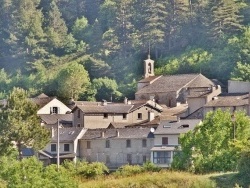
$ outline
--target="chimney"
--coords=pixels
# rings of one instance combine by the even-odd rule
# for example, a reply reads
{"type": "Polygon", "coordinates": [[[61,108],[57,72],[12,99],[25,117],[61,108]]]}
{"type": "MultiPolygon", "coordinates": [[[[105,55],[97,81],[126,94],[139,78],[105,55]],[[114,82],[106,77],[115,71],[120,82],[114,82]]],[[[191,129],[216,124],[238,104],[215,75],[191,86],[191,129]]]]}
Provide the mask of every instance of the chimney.
{"type": "Polygon", "coordinates": [[[124,104],[128,104],[128,100],[126,96],[124,99],[124,104]]]}
{"type": "Polygon", "coordinates": [[[106,100],[102,100],[102,105],[105,106],[107,105],[107,101],[106,100]]]}
{"type": "Polygon", "coordinates": [[[180,116],[177,116],[177,122],[180,122],[180,116]]]}
{"type": "Polygon", "coordinates": [[[69,104],[74,104],[74,99],[71,97],[69,100],[69,104]]]}
{"type": "Polygon", "coordinates": [[[119,137],[119,132],[120,131],[116,130],[116,137],[119,137]]]}
{"type": "Polygon", "coordinates": [[[153,111],[148,111],[148,120],[151,121],[155,118],[154,113],[153,111]]]}
{"type": "Polygon", "coordinates": [[[105,136],[105,132],[103,130],[101,133],[101,137],[104,138],[105,136]]]}
{"type": "Polygon", "coordinates": [[[52,139],[55,135],[55,131],[53,127],[51,129],[51,137],[52,139]]]}

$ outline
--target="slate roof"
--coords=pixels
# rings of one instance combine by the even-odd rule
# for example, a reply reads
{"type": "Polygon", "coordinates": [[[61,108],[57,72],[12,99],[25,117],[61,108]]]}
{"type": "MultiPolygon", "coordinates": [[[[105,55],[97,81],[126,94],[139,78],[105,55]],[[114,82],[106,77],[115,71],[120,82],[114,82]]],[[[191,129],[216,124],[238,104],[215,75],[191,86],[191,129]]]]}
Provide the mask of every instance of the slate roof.
{"type": "Polygon", "coordinates": [[[155,109],[159,111],[161,111],[162,107],[156,103],[152,101],[148,100],[150,101],[140,101],[134,102],[136,101],[129,101],[131,102],[127,104],[123,103],[114,103],[108,102],[107,104],[103,105],[102,103],[98,102],[92,103],[94,102],[88,103],[81,103],[81,105],[77,105],[72,111],[73,113],[77,106],[83,113],[90,114],[96,114],[101,113],[99,114],[107,113],[118,114],[129,113],[141,107],[146,105],[150,106],[155,109]]]}
{"type": "Polygon", "coordinates": [[[119,104],[114,105],[116,104],[110,105],[111,104],[105,105],[95,105],[97,106],[91,105],[79,105],[78,108],[84,113],[129,113],[130,109],[134,106],[132,105],[121,104],[123,103],[119,104]]]}
{"type": "Polygon", "coordinates": [[[178,134],[185,133],[189,131],[194,129],[196,125],[197,125],[202,121],[199,119],[190,119],[186,120],[182,120],[173,122],[166,121],[162,121],[154,133],[155,135],[168,134],[178,134]]]}
{"type": "Polygon", "coordinates": [[[117,139],[121,139],[140,138],[153,138],[153,134],[150,132],[151,128],[143,128],[139,127],[141,128],[129,128],[111,129],[88,129],[81,139],[85,140],[100,139],[105,139],[110,138],[117,139]],[[119,133],[119,137],[117,137],[117,130],[119,133]],[[102,137],[103,131],[104,133],[104,137],[102,137]]]}
{"type": "MultiPolygon", "coordinates": [[[[75,127],[71,127],[69,128],[60,128],[59,131],[60,134],[59,137],[60,142],[73,142],[78,136],[82,131],[85,132],[86,132],[87,129],[75,127]]],[[[54,135],[51,139],[51,141],[52,143],[57,142],[57,129],[54,129],[54,135]]]]}
{"type": "Polygon", "coordinates": [[[191,90],[187,97],[190,98],[202,97],[206,97],[208,95],[213,91],[205,89],[204,89],[201,89],[193,91],[191,90]]]}
{"type": "Polygon", "coordinates": [[[161,77],[162,76],[150,76],[148,77],[143,79],[138,82],[140,83],[146,83],[151,82],[161,77]]]}
{"type": "Polygon", "coordinates": [[[151,84],[143,88],[136,92],[136,94],[140,94],[155,93],[155,92],[162,93],[171,92],[171,91],[175,92],[179,90],[184,87],[194,87],[192,88],[199,87],[212,87],[210,86],[215,84],[214,83],[201,74],[181,74],[179,75],[169,75],[163,76],[158,79],[151,84]]]}
{"type": "Polygon", "coordinates": [[[214,86],[215,85],[214,82],[207,78],[201,74],[199,74],[189,83],[188,83],[186,87],[193,88],[208,87],[214,86]]]}
{"type": "Polygon", "coordinates": [[[30,98],[31,102],[32,101],[40,107],[38,108],[42,108],[43,107],[51,101],[57,97],[49,97],[43,93],[33,98],[30,98]]]}
{"type": "Polygon", "coordinates": [[[226,94],[228,95],[223,95],[216,97],[213,98],[215,99],[208,102],[208,103],[203,106],[206,107],[226,107],[241,106],[248,105],[249,95],[250,94],[226,94]]]}
{"type": "Polygon", "coordinates": [[[198,74],[183,74],[181,75],[171,75],[163,76],[156,80],[156,81],[149,85],[144,87],[138,91],[137,90],[136,94],[153,93],[157,92],[159,93],[163,93],[173,91],[177,91],[183,87],[188,83],[194,79],[197,75],[198,74]]]}
{"type": "Polygon", "coordinates": [[[60,122],[60,123],[65,124],[72,124],[72,120],[73,114],[40,114],[39,116],[43,122],[44,121],[47,124],[56,124],[59,118],[60,122]]]}

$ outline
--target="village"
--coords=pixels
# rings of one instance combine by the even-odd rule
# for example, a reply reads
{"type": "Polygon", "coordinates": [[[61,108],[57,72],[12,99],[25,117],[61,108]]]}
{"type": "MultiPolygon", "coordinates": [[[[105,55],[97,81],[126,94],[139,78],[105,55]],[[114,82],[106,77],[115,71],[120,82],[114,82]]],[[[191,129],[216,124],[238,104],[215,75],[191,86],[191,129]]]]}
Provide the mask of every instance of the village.
{"type": "Polygon", "coordinates": [[[163,75],[157,76],[154,73],[154,62],[148,55],[148,59],[144,60],[144,78],[137,83],[137,90],[134,101],[125,97],[123,102],[118,103],[106,100],[94,102],[82,101],[75,101],[71,98],[66,105],[55,97],[50,97],[43,93],[30,99],[40,107],[37,113],[41,120],[41,125],[49,129],[51,133],[51,139],[44,149],[34,152],[32,148],[23,148],[22,153],[23,157],[37,156],[45,165],[61,163],[65,160],[85,160],[89,162],[103,162],[109,169],[116,169],[125,164],[140,165],[149,161],[160,167],[170,167],[177,149],[180,145],[179,140],[180,135],[192,130],[201,123],[208,112],[218,110],[216,109],[229,110],[232,114],[232,122],[235,111],[241,110],[245,111],[248,116],[250,115],[250,82],[245,82],[228,80],[228,86],[222,84],[217,80],[207,78],[200,73],[196,74],[163,75]]]}

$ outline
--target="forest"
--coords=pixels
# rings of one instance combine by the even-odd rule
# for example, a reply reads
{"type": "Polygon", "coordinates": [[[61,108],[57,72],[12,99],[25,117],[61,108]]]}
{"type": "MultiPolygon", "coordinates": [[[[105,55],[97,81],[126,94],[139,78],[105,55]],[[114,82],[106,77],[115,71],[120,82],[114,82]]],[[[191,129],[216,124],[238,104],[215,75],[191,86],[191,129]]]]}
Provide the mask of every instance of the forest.
{"type": "Polygon", "coordinates": [[[143,78],[143,61],[150,55],[155,62],[155,71],[157,75],[192,73],[201,73],[209,78],[218,80],[226,85],[228,79],[250,81],[250,0],[244,0],[0,0],[0,99],[5,98],[14,87],[20,87],[26,90],[33,96],[43,92],[49,95],[57,96],[65,101],[71,98],[78,100],[120,100],[125,97],[133,100],[137,81],[143,78]]]}

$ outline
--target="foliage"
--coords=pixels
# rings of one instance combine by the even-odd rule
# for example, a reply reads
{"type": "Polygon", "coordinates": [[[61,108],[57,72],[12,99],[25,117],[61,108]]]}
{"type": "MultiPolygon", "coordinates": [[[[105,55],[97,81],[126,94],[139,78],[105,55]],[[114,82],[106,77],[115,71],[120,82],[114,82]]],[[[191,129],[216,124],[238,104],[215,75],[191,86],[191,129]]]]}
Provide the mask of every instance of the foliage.
{"type": "Polygon", "coordinates": [[[143,167],[142,167],[138,165],[124,165],[120,167],[115,173],[116,175],[121,176],[133,176],[137,174],[139,174],[143,172],[143,167]]]}
{"type": "Polygon", "coordinates": [[[142,166],[144,171],[149,172],[158,172],[162,169],[161,168],[157,166],[153,163],[149,161],[147,161],[147,162],[142,165],[144,166],[142,166]]]}
{"type": "Polygon", "coordinates": [[[32,147],[36,149],[40,149],[44,147],[47,143],[49,138],[49,131],[40,125],[40,120],[36,114],[37,108],[36,104],[35,104],[27,98],[28,96],[26,91],[22,89],[18,88],[14,88],[8,98],[8,102],[6,106],[1,110],[0,115],[2,119],[0,125],[1,129],[0,130],[0,136],[1,142],[0,147],[1,153],[5,153],[6,149],[7,149],[15,143],[19,153],[19,159],[23,158],[21,152],[22,147],[32,147]]]}
{"type": "Polygon", "coordinates": [[[118,177],[115,175],[113,176],[112,174],[107,177],[104,177],[97,180],[93,180],[85,182],[84,182],[78,186],[81,188],[97,188],[101,187],[106,188],[112,187],[113,188],[125,188],[130,187],[143,188],[147,187],[162,188],[178,188],[183,187],[187,188],[196,187],[204,187],[209,188],[216,187],[215,183],[212,181],[206,176],[200,176],[182,172],[178,172],[163,170],[159,172],[139,173],[141,174],[139,174],[127,177],[118,177]]]}
{"type": "Polygon", "coordinates": [[[89,83],[89,80],[88,73],[84,68],[83,66],[75,62],[72,62],[72,63],[68,65],[65,68],[61,69],[57,77],[58,91],[58,95],[67,100],[67,99],[72,98],[76,100],[78,99],[80,94],[84,92],[87,87],[89,83]]]}
{"type": "MultiPolygon", "coordinates": [[[[250,5],[249,1],[220,0],[215,2],[211,0],[204,1],[174,0],[145,1],[141,0],[86,0],[80,1],[58,0],[15,0],[15,4],[9,0],[1,0],[0,7],[0,69],[4,69],[6,75],[1,72],[3,77],[0,81],[1,92],[0,97],[4,98],[10,92],[15,85],[35,94],[43,92],[53,95],[58,95],[59,98],[65,98],[61,92],[56,92],[58,86],[56,81],[58,73],[70,63],[75,61],[83,65],[91,80],[106,77],[115,80],[121,90],[127,92],[123,96],[133,96],[135,87],[130,85],[129,90],[125,91],[124,87],[141,78],[143,74],[143,60],[146,55],[150,54],[152,58],[156,60],[156,74],[202,73],[209,78],[215,78],[225,83],[230,77],[234,79],[247,81],[249,77],[248,68],[249,62],[249,30],[248,25],[250,5]],[[89,56],[89,60],[81,60],[89,56]]],[[[94,90],[90,92],[84,92],[84,98],[93,100],[94,90]]]]}
{"type": "Polygon", "coordinates": [[[63,167],[69,171],[73,176],[78,176],[88,178],[95,178],[109,172],[108,168],[102,163],[98,162],[89,163],[84,161],[78,161],[75,163],[71,161],[65,161],[63,165],[63,167]]]}
{"type": "Polygon", "coordinates": [[[109,101],[109,98],[112,102],[112,100],[120,97],[121,95],[121,94],[118,90],[118,86],[115,80],[105,77],[103,78],[93,79],[92,84],[93,89],[95,89],[97,93],[96,93],[95,97],[97,101],[105,100],[109,101]]]}
{"type": "Polygon", "coordinates": [[[77,187],[77,182],[75,182],[66,170],[62,168],[58,173],[56,165],[52,165],[44,167],[42,162],[38,161],[35,157],[24,159],[21,161],[14,160],[7,157],[2,157],[0,160],[1,164],[0,169],[0,177],[7,183],[7,187],[13,188],[18,187],[46,187],[50,188],[55,187],[77,187]]]}
{"type": "Polygon", "coordinates": [[[243,152],[242,152],[239,162],[238,168],[239,170],[240,175],[246,178],[246,179],[250,179],[250,167],[249,169],[250,163],[250,151],[245,151],[243,152]]]}
{"type": "Polygon", "coordinates": [[[240,157],[240,153],[243,147],[248,141],[247,141],[250,136],[249,117],[243,112],[235,112],[235,121],[232,120],[230,111],[223,111],[219,109],[218,111],[208,113],[201,125],[198,125],[194,130],[189,132],[186,134],[181,136],[180,140],[181,144],[181,151],[174,158],[172,165],[173,169],[179,169],[193,171],[197,173],[204,173],[218,171],[232,171],[236,170],[238,161],[240,157]]]}

